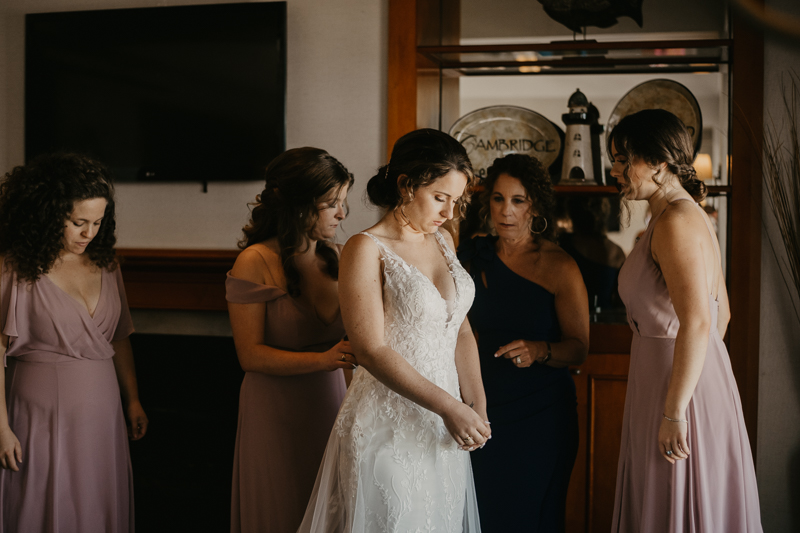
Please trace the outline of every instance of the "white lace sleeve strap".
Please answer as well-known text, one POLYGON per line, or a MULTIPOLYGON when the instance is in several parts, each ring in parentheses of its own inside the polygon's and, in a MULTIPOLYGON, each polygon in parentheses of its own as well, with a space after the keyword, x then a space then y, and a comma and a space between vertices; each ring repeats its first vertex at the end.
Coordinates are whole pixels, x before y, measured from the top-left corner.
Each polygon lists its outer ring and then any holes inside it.
POLYGON ((368 232, 364 231, 359 233, 359 234, 368 236, 374 241, 379 251, 382 260, 385 260, 386 253, 386 248, 384 244, 375 236, 368 232))
POLYGON ((435 234, 437 241, 442 249, 446 257, 451 261, 456 259, 455 253, 451 248, 442 234, 440 229, 435 234))

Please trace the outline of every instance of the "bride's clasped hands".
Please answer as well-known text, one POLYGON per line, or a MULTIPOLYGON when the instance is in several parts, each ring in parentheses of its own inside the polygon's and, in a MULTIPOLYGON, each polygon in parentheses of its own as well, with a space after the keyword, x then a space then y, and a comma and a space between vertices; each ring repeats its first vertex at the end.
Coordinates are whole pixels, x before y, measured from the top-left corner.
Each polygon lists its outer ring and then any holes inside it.
POLYGON ((485 415, 485 408, 483 416, 466 404, 453 399, 441 413, 436 413, 441 416, 447 429, 462 450, 471 451, 481 448, 491 439, 491 432, 490 423, 485 415))

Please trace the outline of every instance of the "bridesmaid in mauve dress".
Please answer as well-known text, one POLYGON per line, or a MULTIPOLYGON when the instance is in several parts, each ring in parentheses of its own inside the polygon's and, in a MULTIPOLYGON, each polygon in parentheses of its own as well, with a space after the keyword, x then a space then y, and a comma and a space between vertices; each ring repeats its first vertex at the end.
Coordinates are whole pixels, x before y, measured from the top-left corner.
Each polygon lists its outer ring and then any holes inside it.
POLYGON ((653 217, 620 271, 619 293, 626 306, 633 337, 618 470, 613 526, 613 532, 761 532, 759 501, 754 467, 740 400, 723 337, 729 320, 729 308, 716 237, 702 208, 697 205, 706 193, 692 166, 692 139, 678 118, 663 110, 646 110, 624 118, 609 137, 609 151, 614 161, 612 173, 622 185, 622 192, 627 200, 648 200, 653 217))
POLYGON ((142 438, 148 422, 139 402, 129 335, 133 330, 120 271, 114 259, 114 190, 102 165, 81 156, 67 154, 37 158, 27 166, 14 169, 0 185, 0 352, 4 354, 0 383, 0 450, 0 532, 119 533, 134 530, 132 475, 127 438, 142 438))
POLYGON ((240 246, 244 247, 226 281, 226 291, 234 339, 240 364, 246 373, 241 388, 233 476, 231 518, 231 532, 295 533, 302 519, 333 423, 345 392, 345 376, 340 368, 350 373, 356 362, 347 343, 338 305, 338 248, 329 244, 346 213, 346 195, 354 179, 344 166, 322 149, 298 147, 279 156, 267 167, 265 188, 258 197, 240 246))

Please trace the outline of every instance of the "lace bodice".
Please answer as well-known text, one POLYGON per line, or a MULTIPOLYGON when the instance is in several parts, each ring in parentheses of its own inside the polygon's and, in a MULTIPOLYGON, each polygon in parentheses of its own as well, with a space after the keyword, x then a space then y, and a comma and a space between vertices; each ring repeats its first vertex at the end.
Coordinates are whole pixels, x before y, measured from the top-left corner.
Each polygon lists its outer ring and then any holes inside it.
POLYGON ((384 275, 384 333, 387 344, 400 354, 424 377, 458 397, 458 384, 454 358, 454 351, 459 329, 474 299, 475 289, 469 274, 463 269, 440 233, 435 234, 449 267, 455 286, 455 301, 448 302, 441 295, 431 280, 414 266, 408 263, 374 236, 364 232, 374 240, 380 251, 384 275))
MULTIPOLYGON (((318 484, 300 531, 327 532, 471 532, 479 531, 476 503, 468 454, 460 449, 447 430, 441 417, 393 391, 359 366, 342 404, 318 478, 318 484)), ((435 234, 455 284, 454 300, 450 302, 444 300, 432 281, 371 234, 366 233, 379 249, 383 267, 384 337, 387 344, 410 363, 421 375, 459 400, 460 394, 455 354, 459 330, 473 301, 475 290, 473 282, 441 235, 435 234)))

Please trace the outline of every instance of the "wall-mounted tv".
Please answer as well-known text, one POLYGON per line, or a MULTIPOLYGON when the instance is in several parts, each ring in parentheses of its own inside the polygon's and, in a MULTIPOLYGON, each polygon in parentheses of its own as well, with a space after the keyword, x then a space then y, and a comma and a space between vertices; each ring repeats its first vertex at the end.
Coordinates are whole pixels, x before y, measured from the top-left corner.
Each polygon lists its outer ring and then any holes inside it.
POLYGON ((285 148, 286 41, 286 2, 270 2, 30 14, 26 16, 25 147, 27 161, 41 153, 63 150, 90 154, 109 166, 119 181, 177 181, 260 180, 265 166, 285 148))

